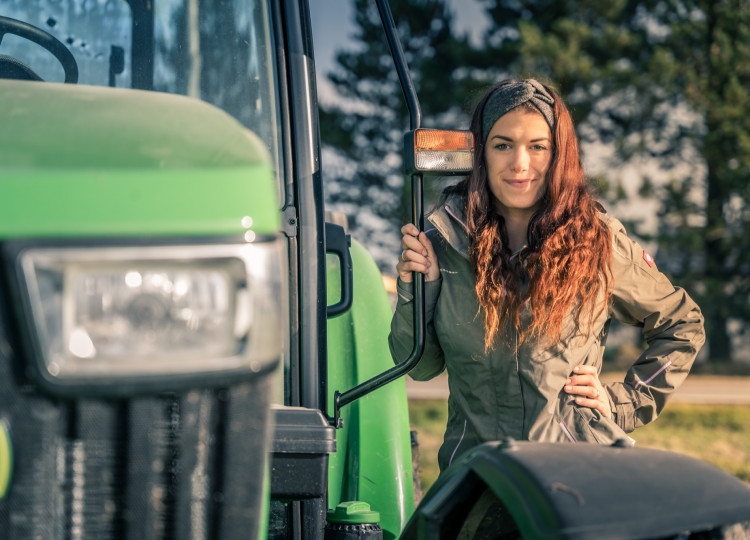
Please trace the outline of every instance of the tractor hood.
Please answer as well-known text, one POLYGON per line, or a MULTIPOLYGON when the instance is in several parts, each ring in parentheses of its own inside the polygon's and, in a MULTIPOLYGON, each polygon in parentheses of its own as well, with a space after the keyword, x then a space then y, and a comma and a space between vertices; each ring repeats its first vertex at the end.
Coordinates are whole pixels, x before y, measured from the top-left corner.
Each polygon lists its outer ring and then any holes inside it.
POLYGON ((0 238, 38 236, 243 235, 250 221, 256 234, 272 234, 279 230, 279 195, 268 151, 259 138, 222 110, 199 100, 163 93, 90 86, 18 81, 0 81, 0 130, 0 184, 5 195, 0 202, 0 238))
POLYGON ((264 163, 270 165, 268 154, 260 141, 230 116, 219 109, 201 101, 172 94, 113 88, 18 81, 0 81, 0 93, 3 105, 0 109, 0 123, 3 133, 0 149, 0 167, 5 170, 20 169, 157 169, 208 167, 229 167, 264 163))

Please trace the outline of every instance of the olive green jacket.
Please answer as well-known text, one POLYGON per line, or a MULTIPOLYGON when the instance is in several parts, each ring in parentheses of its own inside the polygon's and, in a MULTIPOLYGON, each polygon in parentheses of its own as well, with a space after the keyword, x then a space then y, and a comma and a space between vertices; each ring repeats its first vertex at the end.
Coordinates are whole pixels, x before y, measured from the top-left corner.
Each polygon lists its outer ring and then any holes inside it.
MULTIPOLYGON (((627 236, 622 223, 605 215, 600 216, 610 229, 613 242, 612 265, 614 288, 606 310, 596 319, 589 335, 577 334, 572 312, 564 323, 561 338, 553 347, 544 347, 533 341, 524 342, 515 352, 515 335, 498 338, 494 350, 484 353, 484 318, 478 307, 474 274, 468 258, 468 243, 461 200, 453 197, 428 218, 435 228, 427 231, 438 258, 441 278, 425 284, 426 340, 423 357, 409 375, 416 380, 429 380, 447 369, 449 381, 449 417, 444 442, 437 457, 442 471, 459 455, 480 443, 506 438, 551 442, 594 442, 608 445, 619 439, 632 440, 625 434, 654 420, 664 407, 669 397, 684 380, 705 338, 702 313, 685 291, 672 285, 657 269, 648 253, 627 236), (564 392, 563 388, 574 367, 580 364, 594 365, 600 371, 609 323, 612 318, 640 328, 648 346, 628 371, 624 381, 605 385, 613 413, 613 418, 603 417, 598 411, 575 404, 574 397, 564 392)), ((394 361, 402 362, 413 348, 412 325, 413 296, 410 283, 399 282, 397 307, 392 321, 389 342, 394 361)))

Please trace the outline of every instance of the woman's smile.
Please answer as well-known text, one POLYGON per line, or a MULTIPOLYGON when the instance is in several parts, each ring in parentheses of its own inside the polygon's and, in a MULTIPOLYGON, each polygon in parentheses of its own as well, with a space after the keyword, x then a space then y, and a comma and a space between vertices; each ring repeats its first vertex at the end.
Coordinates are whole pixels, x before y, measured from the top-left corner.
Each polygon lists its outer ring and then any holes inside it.
POLYGON ((524 188, 529 186, 534 180, 532 179, 507 179, 504 181, 513 187, 524 188))

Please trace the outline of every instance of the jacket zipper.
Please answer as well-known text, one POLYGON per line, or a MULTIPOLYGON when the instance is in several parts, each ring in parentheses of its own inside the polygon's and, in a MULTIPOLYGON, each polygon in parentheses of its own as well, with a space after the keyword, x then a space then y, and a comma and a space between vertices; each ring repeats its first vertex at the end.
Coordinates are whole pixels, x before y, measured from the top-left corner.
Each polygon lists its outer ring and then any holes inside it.
POLYGON ((523 387, 521 378, 520 373, 520 369, 518 353, 518 333, 516 329, 515 334, 515 351, 514 353, 516 365, 517 378, 518 380, 521 397, 522 415, 522 438, 526 439, 525 434, 525 404, 523 387))
POLYGON ((644 381, 638 381, 634 387, 637 391, 640 385, 647 385, 655 378, 672 364, 672 361, 670 360, 650 377, 644 381))
POLYGON ((559 424, 561 428, 565 434, 572 443, 576 443, 577 441, 576 440, 562 421, 560 421, 559 424))
POLYGON ((456 453, 458 448, 464 439, 467 425, 467 421, 465 418, 464 422, 463 431, 461 436, 450 457, 448 465, 449 466, 451 465, 456 453))

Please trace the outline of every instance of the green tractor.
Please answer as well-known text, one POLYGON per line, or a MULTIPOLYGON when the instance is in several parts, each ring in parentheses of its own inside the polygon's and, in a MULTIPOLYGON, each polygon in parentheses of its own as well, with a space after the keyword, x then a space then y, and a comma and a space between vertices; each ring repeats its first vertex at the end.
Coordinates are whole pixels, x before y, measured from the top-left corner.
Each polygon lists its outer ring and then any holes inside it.
MULTIPOLYGON (((473 537, 575 538, 687 538, 684 531, 720 531, 750 521, 750 488, 711 467, 669 454, 614 447, 582 449, 507 441, 480 447, 452 467, 415 511, 410 434, 404 376, 421 355, 422 314, 416 309, 414 351, 394 368, 386 341, 391 309, 378 269, 366 251, 323 206, 310 7, 306 0, 0 0, 0 535, 4 539, 171 539, 473 537), (613 489, 591 492, 576 466, 600 459, 613 489), (639 505, 622 502, 637 492, 639 505)), ((418 146, 421 115, 386 0, 377 2, 411 113, 406 155, 413 186, 415 223, 421 224, 423 175, 465 173, 469 147, 430 162, 418 146)))

